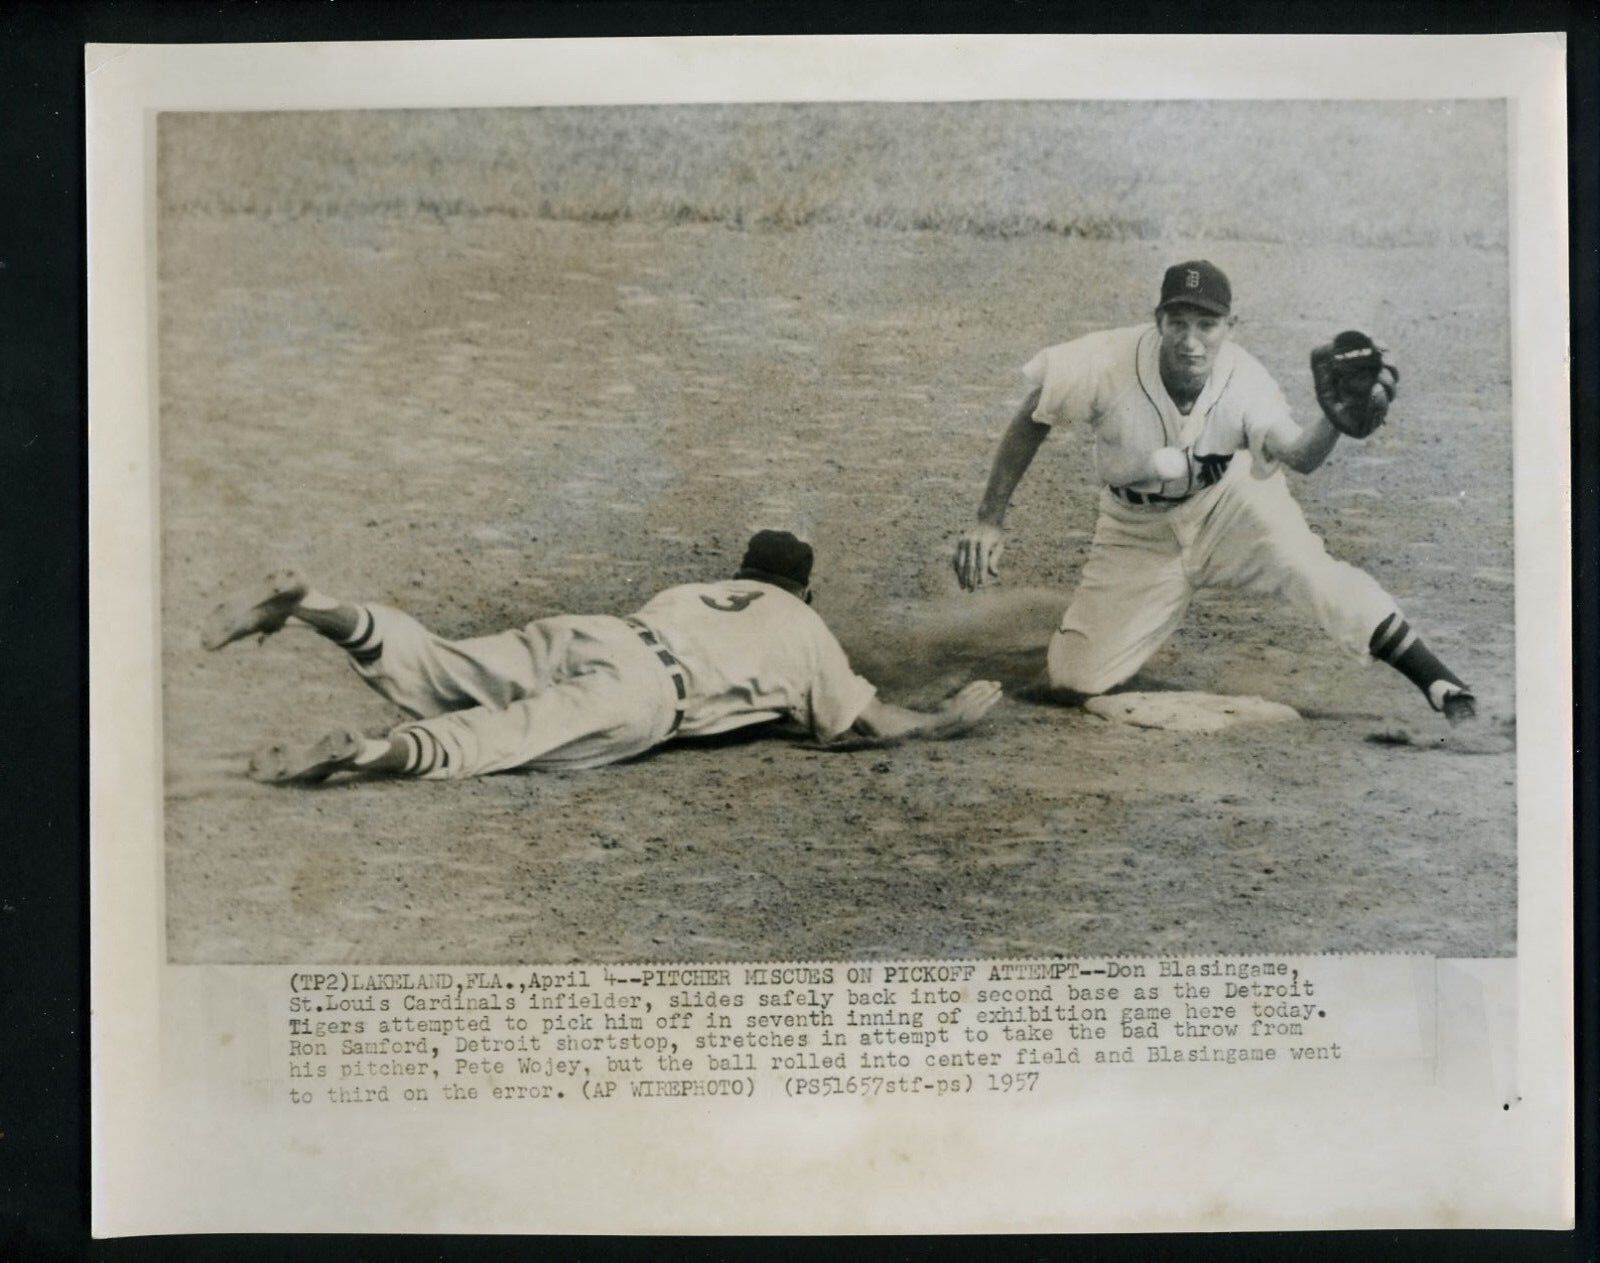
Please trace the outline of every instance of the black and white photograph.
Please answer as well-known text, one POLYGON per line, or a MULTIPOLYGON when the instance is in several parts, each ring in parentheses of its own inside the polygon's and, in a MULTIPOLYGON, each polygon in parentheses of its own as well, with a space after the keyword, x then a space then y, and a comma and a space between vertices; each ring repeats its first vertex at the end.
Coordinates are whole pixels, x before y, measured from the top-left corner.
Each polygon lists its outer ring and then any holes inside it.
POLYGON ((1519 950, 1509 122, 1505 100, 1096 100, 1088 99, 161 112, 155 123, 154 284, 165 945, 170 964, 784 961, 1359 952, 1510 958, 1519 950))
POLYGON ((1570 504, 1561 35, 1491 37, 839 37, 91 47, 88 51, 93 1219, 98 1232, 974 1233, 1560 1226, 1571 1221, 1570 900, 1570 504))

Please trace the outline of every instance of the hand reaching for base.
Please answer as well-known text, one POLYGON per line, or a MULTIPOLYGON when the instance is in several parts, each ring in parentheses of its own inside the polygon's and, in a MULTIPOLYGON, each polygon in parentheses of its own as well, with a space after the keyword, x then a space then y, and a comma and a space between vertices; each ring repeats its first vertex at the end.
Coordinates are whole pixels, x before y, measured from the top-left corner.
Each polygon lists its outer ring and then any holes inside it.
POLYGON ((938 736, 952 736, 968 730, 983 718, 1002 697, 1002 686, 995 681, 982 680, 969 683, 940 707, 941 724, 938 736))
POLYGON ((986 715, 1002 696, 1001 685, 993 681, 974 681, 932 711, 918 711, 892 704, 875 697, 867 705, 852 727, 853 736, 865 740, 853 742, 851 748, 861 745, 888 745, 914 739, 943 739, 967 731, 986 715))

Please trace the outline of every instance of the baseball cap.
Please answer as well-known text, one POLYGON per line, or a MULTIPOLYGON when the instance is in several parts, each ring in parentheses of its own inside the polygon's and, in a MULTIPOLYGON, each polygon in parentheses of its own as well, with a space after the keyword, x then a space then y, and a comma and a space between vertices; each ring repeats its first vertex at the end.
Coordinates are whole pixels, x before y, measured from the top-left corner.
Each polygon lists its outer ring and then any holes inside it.
POLYGON ((788 531, 760 530, 751 538, 735 578, 757 580, 772 583, 798 594, 808 588, 814 556, 812 547, 788 531))
POLYGON ((1163 281, 1157 311, 1180 305, 1190 305, 1220 316, 1229 315, 1231 308, 1231 286, 1225 274, 1213 264, 1205 260, 1193 260, 1176 264, 1166 270, 1163 281))

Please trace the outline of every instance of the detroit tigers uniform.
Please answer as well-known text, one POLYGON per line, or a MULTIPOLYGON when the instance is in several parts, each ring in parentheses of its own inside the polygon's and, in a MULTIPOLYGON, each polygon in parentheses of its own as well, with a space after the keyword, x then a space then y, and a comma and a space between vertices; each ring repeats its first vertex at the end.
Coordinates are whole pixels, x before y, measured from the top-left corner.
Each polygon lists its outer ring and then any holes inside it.
POLYGON ((1102 484, 1098 522, 1078 587, 1048 649, 1048 670, 1053 686, 1088 694, 1101 693, 1130 678, 1179 626, 1196 589, 1224 586, 1281 595, 1353 654, 1367 659, 1374 629, 1398 611, 1393 599, 1364 571, 1330 557, 1289 492, 1282 470, 1266 455, 1265 438, 1273 426, 1292 415, 1280 388, 1259 361, 1230 339, 1219 349, 1209 382, 1186 414, 1177 409, 1160 374, 1160 333, 1154 323, 1095 333, 1045 349, 1024 366, 1024 376, 1041 393, 1032 420, 1048 425, 1085 424, 1092 429, 1096 473, 1102 484), (1156 454, 1165 448, 1181 456, 1181 475, 1163 478, 1156 468, 1156 454))
POLYGON ((411 773, 432 778, 459 778, 522 767, 582 769, 631 758, 676 737, 705 736, 771 720, 794 720, 825 742, 848 730, 875 697, 876 688, 851 669, 844 651, 822 619, 807 603, 780 587, 750 578, 673 587, 657 595, 634 616, 559 616, 479 639, 450 640, 437 636, 408 614, 382 605, 366 605, 371 624, 347 647, 356 670, 370 685, 414 720, 394 732, 411 744, 411 773))

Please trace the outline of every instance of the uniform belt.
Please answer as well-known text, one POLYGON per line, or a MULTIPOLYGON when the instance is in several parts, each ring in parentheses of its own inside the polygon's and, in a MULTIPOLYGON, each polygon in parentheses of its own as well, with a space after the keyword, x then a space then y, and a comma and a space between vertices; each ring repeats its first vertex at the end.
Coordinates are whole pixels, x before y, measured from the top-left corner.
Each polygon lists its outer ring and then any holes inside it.
POLYGON ((1123 487, 1113 486, 1109 488, 1115 497, 1130 505, 1141 506, 1156 504, 1179 504, 1187 501, 1219 481, 1231 464, 1233 457, 1230 453, 1226 458, 1212 457, 1196 457, 1198 468, 1195 475, 1192 490, 1181 496, 1167 496, 1155 493, 1142 493, 1123 487))
POLYGON ((1143 506, 1153 504, 1179 504, 1191 499, 1195 493, 1190 493, 1182 496, 1172 497, 1154 493, 1141 493, 1124 487, 1110 486, 1110 490, 1115 497, 1127 504, 1135 506, 1143 506))
POLYGON ((676 696, 675 712, 668 736, 676 732, 681 725, 685 716, 687 693, 687 676, 682 664, 664 646, 653 631, 643 623, 632 618, 624 618, 626 623, 653 652, 666 669, 674 685, 676 696))

